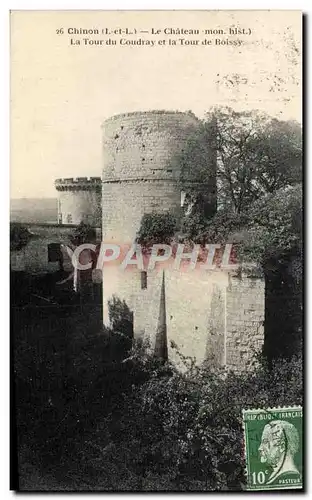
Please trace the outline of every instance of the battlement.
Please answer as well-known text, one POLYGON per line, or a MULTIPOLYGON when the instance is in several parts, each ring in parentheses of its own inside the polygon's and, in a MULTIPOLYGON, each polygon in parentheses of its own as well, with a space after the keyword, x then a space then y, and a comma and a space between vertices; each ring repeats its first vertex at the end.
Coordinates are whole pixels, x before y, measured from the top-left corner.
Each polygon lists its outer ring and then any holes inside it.
POLYGON ((73 190, 86 190, 101 189, 101 177, 78 177, 76 178, 60 178, 55 180, 55 186, 56 190, 60 191, 73 190))

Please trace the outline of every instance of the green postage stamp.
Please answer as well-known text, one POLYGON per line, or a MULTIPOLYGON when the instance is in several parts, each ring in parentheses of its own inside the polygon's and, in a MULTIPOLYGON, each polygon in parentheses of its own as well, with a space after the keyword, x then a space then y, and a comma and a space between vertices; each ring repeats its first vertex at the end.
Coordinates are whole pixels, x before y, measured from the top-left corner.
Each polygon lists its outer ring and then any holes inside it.
POLYGON ((243 410, 243 419, 247 476, 247 490, 273 490, 302 488, 302 465, 303 459, 302 440, 302 407, 289 407, 266 409, 243 410))

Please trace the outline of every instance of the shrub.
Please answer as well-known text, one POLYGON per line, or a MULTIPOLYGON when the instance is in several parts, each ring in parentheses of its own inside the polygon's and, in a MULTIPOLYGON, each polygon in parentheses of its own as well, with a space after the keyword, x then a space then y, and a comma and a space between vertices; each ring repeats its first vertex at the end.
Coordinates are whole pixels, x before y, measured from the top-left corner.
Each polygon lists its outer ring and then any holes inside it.
POLYGON ((144 384, 134 385, 126 396, 118 420, 113 413, 110 421, 109 450, 100 447, 103 454, 103 460, 119 471, 114 485, 119 489, 180 491, 187 490, 192 491, 239 490, 244 489, 245 479, 242 421, 242 408, 248 408, 293 405, 302 403, 302 358, 298 356, 288 361, 278 361, 270 369, 264 360, 250 373, 238 374, 213 371, 206 367, 190 370, 182 374, 169 365, 160 369, 154 366, 144 384))
POLYGON ((72 243, 74 246, 78 246, 85 243, 91 243, 95 242, 96 238, 96 232, 94 228, 89 224, 85 223, 82 220, 80 223, 75 229, 73 233, 70 238, 72 243))
POLYGON ((136 241, 140 244, 147 247, 154 244, 170 244, 174 235, 176 228, 177 222, 175 216, 168 212, 166 213, 160 213, 144 214, 141 221, 141 225, 137 235, 136 241))
POLYGON ((32 234, 28 229, 28 228, 19 223, 14 222, 10 224, 10 250, 13 251, 18 251, 25 247, 28 243, 32 236, 32 234))

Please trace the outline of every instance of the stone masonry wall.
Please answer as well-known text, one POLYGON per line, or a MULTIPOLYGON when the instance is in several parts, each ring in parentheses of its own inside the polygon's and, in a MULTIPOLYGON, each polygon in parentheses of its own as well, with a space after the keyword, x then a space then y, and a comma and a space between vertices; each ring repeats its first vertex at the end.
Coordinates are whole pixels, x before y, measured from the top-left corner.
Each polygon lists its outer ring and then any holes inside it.
POLYGON ((226 323, 226 332, 227 336, 225 357, 227 366, 231 369, 237 369, 250 366, 254 358, 254 353, 261 352, 264 341, 264 322, 265 300, 265 282, 263 277, 256 276, 246 274, 242 276, 230 275, 226 298, 226 306, 227 310, 226 323))
MULTIPOLYGON (((48 245, 51 243, 60 243, 64 245, 70 244, 70 238, 74 230, 74 227, 65 227, 63 226, 43 224, 25 224, 34 235, 25 247, 18 251, 11 251, 10 255, 11 271, 24 271, 33 274, 43 274, 55 272, 59 270, 59 264, 56 262, 48 262, 48 245)), ((63 252, 64 263, 63 263, 65 271, 72 271, 72 263, 64 246, 63 252)))
MULTIPOLYGON (((165 273, 166 317, 169 358, 178 366, 183 369, 178 352, 182 354, 196 359, 197 364, 207 361, 211 366, 218 367, 225 366, 229 369, 237 371, 250 367, 257 352, 261 351, 264 339, 264 279, 246 276, 238 277, 234 274, 225 270, 205 271, 179 271, 167 269, 165 273)), ((155 344, 162 277, 162 270, 147 271, 147 288, 141 289, 140 272, 135 267, 125 272, 120 270, 116 266, 112 266, 104 273, 105 279, 104 288, 106 296, 116 294, 120 299, 125 301, 134 314, 134 333, 136 338, 140 337, 148 341, 153 351, 155 344)), ((106 308, 106 322, 108 317, 106 308)))

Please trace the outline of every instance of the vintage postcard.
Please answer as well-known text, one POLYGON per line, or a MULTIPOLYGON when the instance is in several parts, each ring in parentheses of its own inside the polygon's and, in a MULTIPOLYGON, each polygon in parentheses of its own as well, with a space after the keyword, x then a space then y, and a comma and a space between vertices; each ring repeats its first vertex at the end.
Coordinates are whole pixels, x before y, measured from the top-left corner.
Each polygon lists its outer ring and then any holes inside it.
POLYGON ((172 11, 17 11, 11 11, 11 195, 10 218, 12 462, 12 490, 29 491, 206 492, 303 488, 302 416, 303 412, 302 249, 302 12, 294 10, 172 11))

